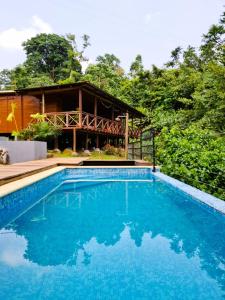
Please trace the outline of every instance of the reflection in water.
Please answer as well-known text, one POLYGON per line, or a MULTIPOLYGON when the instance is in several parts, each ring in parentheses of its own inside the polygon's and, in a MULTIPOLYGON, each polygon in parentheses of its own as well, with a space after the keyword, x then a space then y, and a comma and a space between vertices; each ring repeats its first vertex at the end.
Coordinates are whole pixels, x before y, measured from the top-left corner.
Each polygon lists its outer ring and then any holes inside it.
MULTIPOLYGON (((150 295, 156 299, 175 299, 221 299, 225 290, 225 222, 223 216, 211 213, 195 202, 169 188, 161 182, 81 182, 65 184, 1 231, 0 240, 0 271, 6 272, 11 280, 15 274, 23 274, 23 279, 15 284, 18 289, 26 289, 26 278, 32 278, 32 287, 33 299, 40 299, 40 286, 43 293, 47 289, 52 288, 46 299, 75 299, 70 295, 79 295, 78 299, 84 299, 92 295, 91 299, 147 299, 150 295), (57 296, 58 287, 53 289, 52 281, 63 287, 63 296, 57 296), (15 250, 11 258, 11 248, 15 250), (97 296, 96 289, 102 293, 97 296), (9 257, 4 257, 7 252, 9 257)), ((7 286, 3 286, 2 295, 7 292, 7 286)), ((31 297, 29 293, 22 298, 31 297)))

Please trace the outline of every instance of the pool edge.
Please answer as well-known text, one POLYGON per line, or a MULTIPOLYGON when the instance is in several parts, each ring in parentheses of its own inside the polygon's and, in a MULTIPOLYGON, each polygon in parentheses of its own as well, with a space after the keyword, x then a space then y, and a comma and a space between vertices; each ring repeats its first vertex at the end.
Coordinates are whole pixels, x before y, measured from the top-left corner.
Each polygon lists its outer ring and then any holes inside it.
POLYGON ((67 167, 56 167, 38 173, 33 175, 28 176, 24 178, 16 180, 17 181, 10 182, 4 185, 0 186, 0 201, 1 199, 1 198, 19 190, 34 183, 39 181, 52 175, 65 169, 67 167))
POLYGON ((222 200, 218 198, 200 190, 187 184, 165 174, 160 172, 156 172, 155 174, 154 172, 154 176, 160 179, 170 185, 178 189, 194 198, 196 200, 202 203, 207 205, 225 215, 225 201, 222 200))

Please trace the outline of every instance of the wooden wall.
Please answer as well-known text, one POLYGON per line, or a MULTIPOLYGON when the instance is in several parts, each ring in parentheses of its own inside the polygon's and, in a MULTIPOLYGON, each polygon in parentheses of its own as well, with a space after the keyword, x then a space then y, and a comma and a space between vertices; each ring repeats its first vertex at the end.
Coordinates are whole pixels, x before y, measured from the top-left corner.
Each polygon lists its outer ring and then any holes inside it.
POLYGON ((26 127, 30 121, 30 115, 35 113, 40 112, 40 100, 34 97, 30 96, 12 96, 0 95, 0 134, 3 133, 10 133, 14 130, 16 130, 16 128, 14 122, 10 122, 6 121, 8 115, 11 111, 11 103, 16 103, 17 107, 15 111, 15 115, 19 131, 20 130, 26 127))

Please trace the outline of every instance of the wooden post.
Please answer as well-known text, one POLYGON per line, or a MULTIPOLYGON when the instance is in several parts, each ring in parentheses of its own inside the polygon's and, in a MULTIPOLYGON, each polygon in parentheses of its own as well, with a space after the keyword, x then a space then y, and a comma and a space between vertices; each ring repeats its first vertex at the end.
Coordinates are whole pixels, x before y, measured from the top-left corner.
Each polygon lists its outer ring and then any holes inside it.
POLYGON ((128 147, 129 131, 128 124, 129 118, 129 114, 130 113, 126 112, 125 131, 125 158, 128 159, 128 147))
POLYGON ((97 126, 97 97, 95 97, 94 100, 94 119, 95 117, 94 122, 94 127, 96 130, 97 126))
POLYGON ((132 158, 134 161, 135 155, 135 151, 134 146, 135 148, 135 144, 136 143, 132 142, 132 158))
POLYGON ((46 113, 45 112, 45 95, 43 91, 42 93, 42 114, 46 113))
POLYGON ((76 152, 76 128, 73 128, 73 152, 76 152))
POLYGON ((152 137, 152 148, 153 162, 153 167, 152 172, 156 172, 156 162, 155 147, 155 138, 154 140, 155 136, 155 131, 153 127, 151 131, 152 137))
POLYGON ((143 157, 142 146, 142 131, 141 129, 140 138, 140 158, 142 161, 143 157))
MULTIPOLYGON (((135 145, 133 140, 132 142, 132 157, 133 161, 135 157, 135 152, 134 147, 135 145)), ((133 136, 134 121, 133 116, 132 114, 132 122, 131 120, 132 124, 131 126, 132 130, 131 136, 133 136)))
POLYGON ((83 90, 79 89, 79 126, 82 127, 82 91, 83 90))

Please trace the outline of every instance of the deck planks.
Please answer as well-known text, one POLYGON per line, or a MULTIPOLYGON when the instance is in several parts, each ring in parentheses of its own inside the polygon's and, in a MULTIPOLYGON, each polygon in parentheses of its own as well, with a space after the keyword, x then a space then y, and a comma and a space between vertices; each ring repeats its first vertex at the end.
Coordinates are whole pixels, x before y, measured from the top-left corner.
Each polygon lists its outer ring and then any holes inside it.
POLYGON ((85 160, 89 158, 83 157, 78 157, 76 158, 53 158, 38 160, 19 163, 17 163, 10 165, 5 165, 7 166, 0 165, 0 186, 15 180, 23 178, 28 176, 60 165, 71 165, 78 166, 85 160))

